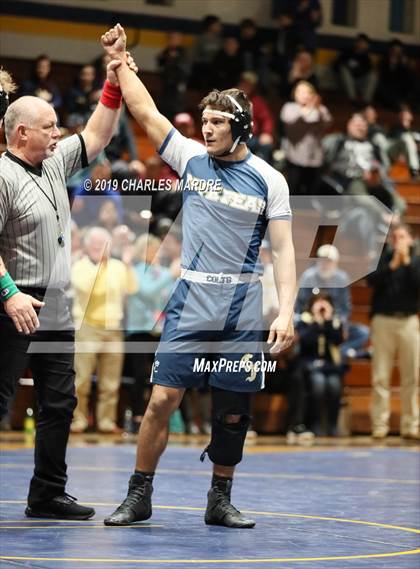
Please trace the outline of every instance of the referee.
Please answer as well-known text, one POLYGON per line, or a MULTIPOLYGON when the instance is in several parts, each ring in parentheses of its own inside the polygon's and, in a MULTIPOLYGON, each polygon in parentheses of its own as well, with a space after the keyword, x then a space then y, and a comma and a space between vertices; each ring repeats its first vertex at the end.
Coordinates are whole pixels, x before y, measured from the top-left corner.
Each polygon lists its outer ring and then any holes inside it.
MULTIPOLYGON (((70 209, 66 185, 67 178, 88 165, 109 142, 116 128, 120 114, 121 94, 114 71, 108 66, 107 77, 100 101, 81 135, 74 134, 61 142, 55 111, 49 104, 39 98, 27 96, 19 98, 8 107, 4 117, 4 127, 8 150, 0 157, 0 418, 6 413, 8 401, 12 395, 17 381, 27 368, 31 368, 39 407, 35 444, 35 467, 29 490, 26 516, 33 517, 71 519, 88 519, 94 515, 94 509, 79 505, 65 490, 67 480, 65 456, 71 420, 76 403, 74 384, 74 332, 64 290, 70 279, 70 209), (60 342, 60 353, 47 353, 46 349, 33 353, 27 353, 32 342, 60 342)), ((133 61, 131 68, 137 70, 133 61)))

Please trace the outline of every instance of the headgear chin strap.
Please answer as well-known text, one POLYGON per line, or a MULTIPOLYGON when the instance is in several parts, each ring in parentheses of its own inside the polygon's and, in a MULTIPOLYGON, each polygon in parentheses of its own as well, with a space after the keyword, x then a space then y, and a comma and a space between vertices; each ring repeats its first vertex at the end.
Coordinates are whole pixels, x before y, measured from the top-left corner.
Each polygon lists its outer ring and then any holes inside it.
POLYGON ((233 153, 239 143, 247 143, 252 137, 252 128, 253 124, 250 112, 243 109, 239 103, 230 95, 226 95, 235 107, 234 113, 227 112, 214 109, 205 109, 205 112, 215 114, 229 118, 230 121, 233 143, 230 149, 225 153, 218 155, 222 157, 233 153))

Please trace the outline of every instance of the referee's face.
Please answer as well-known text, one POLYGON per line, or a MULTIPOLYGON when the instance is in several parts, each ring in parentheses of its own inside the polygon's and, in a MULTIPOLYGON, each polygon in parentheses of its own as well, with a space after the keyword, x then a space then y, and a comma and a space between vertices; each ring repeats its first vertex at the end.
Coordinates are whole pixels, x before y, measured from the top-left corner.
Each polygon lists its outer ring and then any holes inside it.
POLYGON ((49 105, 43 106, 39 113, 36 121, 31 126, 26 128, 27 140, 27 147, 36 162, 40 162, 45 159, 53 155, 60 137, 60 131, 57 126, 57 117, 53 108, 49 105))

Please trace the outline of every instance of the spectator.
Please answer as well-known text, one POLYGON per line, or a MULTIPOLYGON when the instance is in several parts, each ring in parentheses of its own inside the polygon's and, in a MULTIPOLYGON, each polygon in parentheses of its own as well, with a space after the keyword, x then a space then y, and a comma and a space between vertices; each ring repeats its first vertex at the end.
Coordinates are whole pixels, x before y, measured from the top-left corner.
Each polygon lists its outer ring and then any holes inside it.
POLYGON ((321 140, 327 126, 331 123, 332 119, 328 109, 323 105, 319 96, 314 87, 309 83, 302 81, 297 84, 294 93, 294 102, 286 103, 281 110, 280 118, 284 126, 284 137, 282 143, 286 158, 287 178, 291 193, 295 195, 317 195, 321 174, 321 168, 323 161, 323 150, 321 140))
POLYGON ((368 140, 368 124, 361 114, 354 114, 347 123, 347 134, 334 134, 324 138, 325 162, 330 183, 335 186, 338 193, 352 196, 353 202, 358 206, 354 208, 360 220, 355 224, 353 218, 353 229, 370 252, 375 249, 376 230, 379 224, 383 222, 390 223, 393 214, 385 213, 382 207, 374 200, 366 201, 366 196, 373 195, 386 204, 393 212, 397 216, 401 215, 405 208, 405 203, 385 175, 384 168, 380 161, 380 154, 373 144, 368 140))
POLYGON ((391 165, 389 155, 390 145, 390 141, 384 127, 381 126, 378 122, 378 114, 376 108, 371 105, 367 105, 363 110, 362 114, 366 121, 368 126, 367 137, 369 141, 380 151, 380 159, 386 171, 388 172, 391 165))
POLYGON ((294 26, 297 39, 300 44, 303 44, 306 49, 312 52, 316 51, 317 43, 316 29, 322 24, 322 8, 319 0, 297 0, 293 2, 294 10, 294 26))
POLYGON ((96 416, 98 431, 106 433, 119 432, 116 424, 118 397, 123 361, 124 347, 121 326, 123 318, 126 295, 134 293, 138 287, 136 277, 131 266, 132 254, 131 249, 124 253, 122 261, 110 258, 111 234, 102 228, 93 226, 85 236, 85 245, 86 255, 72 266, 72 285, 74 292, 74 303, 73 312, 76 328, 76 341, 86 347, 75 355, 76 389, 78 401, 71 428, 72 432, 79 433, 85 431, 88 426, 88 405, 92 379, 92 375, 96 369, 97 385, 97 411, 96 416))
POLYGON ((189 64, 186 51, 182 44, 183 40, 182 34, 175 32, 170 32, 167 37, 167 47, 158 55, 157 60, 162 79, 161 108, 163 112, 171 121, 174 115, 184 110, 185 106, 185 96, 187 81, 189 74, 189 64))
POLYGON ((294 90, 299 82, 304 81, 312 85, 315 90, 318 90, 318 81, 314 69, 312 53, 306 50, 300 50, 295 56, 290 70, 287 77, 287 83, 283 94, 289 99, 293 96, 294 90))
POLYGON ((385 131, 377 122, 377 113, 374 107, 368 106, 363 110, 363 115, 368 123, 368 137, 371 142, 379 148, 381 155, 381 160, 388 172, 390 165, 403 155, 410 171, 410 175, 414 178, 419 177, 419 161, 420 133, 412 128, 414 118, 409 105, 401 105, 397 123, 392 126, 388 134, 385 131))
POLYGON ((144 396, 144 391, 149 378, 153 362, 154 348, 147 349, 147 345, 157 340, 161 333, 163 322, 163 312, 179 272, 179 265, 175 262, 170 269, 159 264, 158 253, 162 241, 153 235, 143 234, 137 240, 135 244, 134 260, 135 262, 134 269, 139 286, 138 290, 128 298, 127 321, 126 325, 128 343, 137 343, 139 348, 129 352, 129 369, 134 382, 131 394, 131 404, 133 415, 134 431, 137 432, 144 414, 146 403, 144 396))
POLYGON ((400 433, 403 438, 419 440, 419 418, 418 399, 419 391, 420 339, 419 332, 420 256, 415 252, 413 239, 408 226, 398 225, 391 230, 391 247, 385 250, 376 271, 368 275, 368 282, 373 287, 372 310, 372 339, 373 351, 372 372, 373 400, 371 413, 373 438, 384 439, 389 432, 390 405, 390 378, 397 358, 400 373, 401 413, 400 433))
POLYGON ((299 43, 294 24, 293 8, 283 6, 276 19, 278 28, 272 52, 272 59, 271 66, 281 85, 281 90, 285 92, 285 86, 283 82, 289 70, 290 64, 294 56, 299 43))
POLYGON ((273 132, 274 126, 271 112, 265 99, 257 93, 258 76, 254 73, 249 71, 242 73, 238 88, 245 92, 252 104, 253 116, 253 137, 248 143, 250 150, 255 154, 270 163, 273 147, 273 132))
POLYGON ((415 87, 415 76, 411 69, 408 57, 405 55, 403 43, 398 39, 394 39, 389 43, 388 52, 383 58, 380 64, 377 97, 385 106, 393 110, 397 110, 402 103, 406 103, 412 98, 415 87))
POLYGON ((260 54, 260 44, 257 27, 255 23, 252 19, 247 18, 241 21, 239 29, 239 38, 240 50, 243 60, 243 67, 245 71, 252 71, 257 72, 258 70, 260 54))
POLYGON ((20 95, 32 95, 40 98, 51 104, 54 110, 58 111, 62 104, 62 98, 59 90, 56 84, 51 77, 51 59, 46 55, 39 55, 34 63, 30 79, 23 81, 20 95))
POLYGON ((375 93, 377 82, 377 75, 372 62, 370 52, 370 40, 366 34, 361 33, 356 36, 353 46, 348 50, 343 51, 340 55, 335 64, 335 68, 339 75, 345 90, 347 96, 352 103, 358 106, 363 105, 370 104, 375 93))
POLYGON ((212 15, 208 15, 203 19, 202 26, 202 32, 197 41, 192 54, 193 64, 190 85, 192 89, 205 90, 211 87, 210 80, 214 59, 216 55, 222 48, 222 24, 219 17, 212 15))
POLYGON ((122 224, 117 226, 112 230, 111 237, 111 256, 115 259, 123 260, 124 256, 130 248, 133 248, 134 243, 136 236, 134 232, 126 225, 122 224))
POLYGON ((299 282, 299 289, 295 306, 296 315, 302 314, 306 308, 312 295, 320 293, 330 295, 337 317, 343 322, 345 333, 345 341, 341 344, 340 349, 342 360, 347 357, 354 358, 367 356, 365 345, 369 338, 369 328, 363 324, 350 321, 352 306, 349 285, 350 279, 348 274, 343 270, 339 268, 339 251, 335 246, 326 244, 317 249, 317 262, 311 267, 304 271, 299 282))
POLYGON ((398 123, 393 126, 390 131, 390 136, 392 143, 389 151, 391 158, 396 159, 399 154, 403 154, 405 158, 411 174, 412 178, 418 178, 420 173, 420 132, 413 128, 414 117, 409 105, 402 105, 398 117, 398 123))
POLYGON ((184 136, 188 138, 192 138, 201 142, 201 140, 195 137, 196 132, 194 120, 191 114, 186 112, 182 112, 175 115, 173 122, 176 129, 184 136))
POLYGON ((221 90, 227 89, 238 82, 243 69, 243 64, 241 55, 239 49, 239 43, 236 37, 232 35, 225 37, 222 48, 216 55, 212 64, 212 87, 221 90))
POLYGON ((341 321, 334 312, 334 308, 331 298, 327 295, 318 294, 311 297, 306 311, 302 313, 297 324, 297 330, 300 346, 300 359, 309 381, 313 403, 311 407, 312 431, 317 435, 336 436, 342 386, 342 370, 339 347, 343 340, 343 327, 341 321), (326 404, 326 418, 323 417, 324 404, 326 404))
POLYGON ((96 71, 93 65, 88 64, 82 67, 74 84, 69 90, 66 97, 66 109, 68 114, 66 122, 67 127, 76 131, 81 127, 85 125, 92 112, 97 104, 99 99, 100 91, 95 88, 95 81, 96 71))
POLYGON ((99 208, 96 222, 98 226, 105 229, 110 232, 111 232, 120 224, 122 220, 115 201, 109 198, 107 198, 103 200, 102 199, 99 208))

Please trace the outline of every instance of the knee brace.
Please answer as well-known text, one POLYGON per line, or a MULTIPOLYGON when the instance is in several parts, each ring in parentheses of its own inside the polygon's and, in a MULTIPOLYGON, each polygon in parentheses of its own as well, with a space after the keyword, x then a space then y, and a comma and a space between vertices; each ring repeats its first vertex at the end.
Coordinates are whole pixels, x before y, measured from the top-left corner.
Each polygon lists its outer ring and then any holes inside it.
POLYGON ((206 452, 213 463, 223 466, 234 466, 239 463, 242 459, 243 448, 246 435, 251 420, 250 411, 250 393, 229 391, 216 388, 212 388, 212 431, 210 444, 206 448, 200 457, 203 462, 206 452), (235 415, 239 416, 239 420, 234 422, 229 421, 229 415, 235 415))

